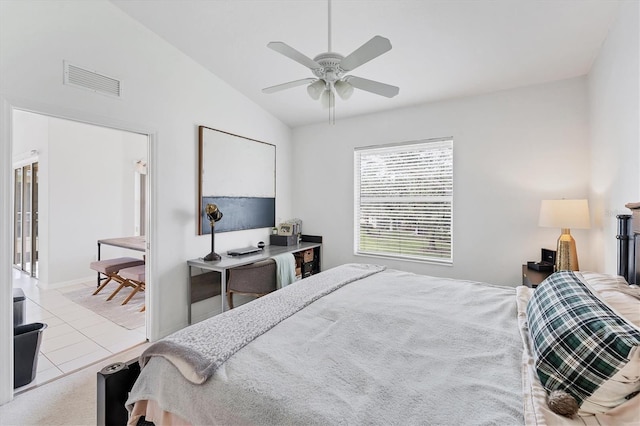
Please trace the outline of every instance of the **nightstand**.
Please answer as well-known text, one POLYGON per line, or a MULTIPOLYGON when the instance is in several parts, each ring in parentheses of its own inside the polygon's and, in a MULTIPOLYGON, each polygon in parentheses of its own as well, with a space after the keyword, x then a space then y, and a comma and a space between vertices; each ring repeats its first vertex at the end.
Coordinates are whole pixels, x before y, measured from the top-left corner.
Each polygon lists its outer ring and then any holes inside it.
POLYGON ((541 282, 553 273, 552 271, 539 271, 532 269, 528 268, 525 263, 522 267, 522 285, 532 288, 536 288, 541 282))

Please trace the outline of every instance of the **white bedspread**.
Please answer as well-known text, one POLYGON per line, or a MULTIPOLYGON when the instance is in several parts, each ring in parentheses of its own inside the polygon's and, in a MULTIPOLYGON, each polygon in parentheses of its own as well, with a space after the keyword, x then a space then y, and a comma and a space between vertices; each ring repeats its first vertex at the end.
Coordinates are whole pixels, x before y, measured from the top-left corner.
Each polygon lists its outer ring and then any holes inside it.
MULTIPOLYGON (((151 357, 131 392, 128 404, 141 400, 155 400, 162 409, 173 413, 194 424, 327 425, 331 424, 432 425, 524 425, 521 374, 522 345, 516 319, 515 289, 447 279, 421 276, 398 271, 387 270, 349 284, 318 300, 285 320, 237 352, 216 370, 209 380, 200 385, 187 382, 173 365, 161 357, 151 357)), ((312 286, 314 277, 301 281, 312 286)))

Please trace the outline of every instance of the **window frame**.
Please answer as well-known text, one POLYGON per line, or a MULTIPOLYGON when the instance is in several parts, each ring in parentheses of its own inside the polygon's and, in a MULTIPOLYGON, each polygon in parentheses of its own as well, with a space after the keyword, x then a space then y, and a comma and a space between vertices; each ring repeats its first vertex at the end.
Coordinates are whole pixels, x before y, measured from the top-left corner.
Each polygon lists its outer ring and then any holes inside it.
MULTIPOLYGON (((454 157, 453 136, 387 144, 359 147, 354 148, 354 216, 353 249, 356 256, 378 257, 398 260, 447 265, 453 265, 454 251, 454 235, 453 231, 454 219, 454 157), (449 248, 448 256, 444 257, 397 253, 383 250, 379 251, 363 250, 360 246, 362 231, 360 221, 360 215, 362 202, 361 197, 361 159, 363 155, 388 152, 387 153, 402 151, 406 147, 415 152, 430 150, 449 150, 450 172, 446 175, 450 182, 447 186, 450 190, 450 195, 434 197, 425 195, 423 202, 443 203, 441 202, 449 202, 448 216, 449 238, 448 242, 449 248), (429 197, 431 201, 426 200, 429 197)), ((398 237, 398 241, 406 241, 398 237)))

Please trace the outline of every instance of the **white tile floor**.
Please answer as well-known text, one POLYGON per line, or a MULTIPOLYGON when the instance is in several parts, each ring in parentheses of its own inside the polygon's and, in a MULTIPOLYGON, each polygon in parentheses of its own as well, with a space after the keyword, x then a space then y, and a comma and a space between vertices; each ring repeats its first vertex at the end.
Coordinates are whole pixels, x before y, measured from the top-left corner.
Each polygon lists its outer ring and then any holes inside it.
POLYGON ((145 341, 145 327, 129 330, 113 323, 101 316, 73 302, 65 297, 65 293, 76 290, 80 287, 87 287, 87 291, 95 290, 95 283, 80 284, 57 289, 44 290, 37 286, 38 281, 15 269, 13 275, 13 287, 22 288, 25 294, 25 323, 39 322, 46 323, 47 327, 43 332, 35 380, 28 385, 15 389, 16 393, 29 389, 127 349, 145 341))

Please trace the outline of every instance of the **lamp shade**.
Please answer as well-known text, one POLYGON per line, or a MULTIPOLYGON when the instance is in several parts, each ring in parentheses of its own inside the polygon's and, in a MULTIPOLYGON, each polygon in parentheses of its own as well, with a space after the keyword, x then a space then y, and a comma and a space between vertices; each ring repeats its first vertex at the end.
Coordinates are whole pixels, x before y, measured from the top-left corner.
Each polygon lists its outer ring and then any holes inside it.
POLYGON ((307 87, 307 91, 310 97, 315 100, 318 100, 325 89, 326 85, 325 81, 321 79, 319 79, 313 83, 308 86, 307 87))
POLYGON ((560 200, 542 200, 539 218, 539 226, 543 227, 562 228, 585 229, 590 228, 590 218, 589 213, 588 200, 584 199, 579 199, 567 200, 564 199, 560 200))
POLYGON ((342 80, 339 80, 334 83, 334 87, 337 93, 340 97, 341 99, 346 100, 350 98, 353 93, 354 89, 352 85, 347 82, 342 80))

